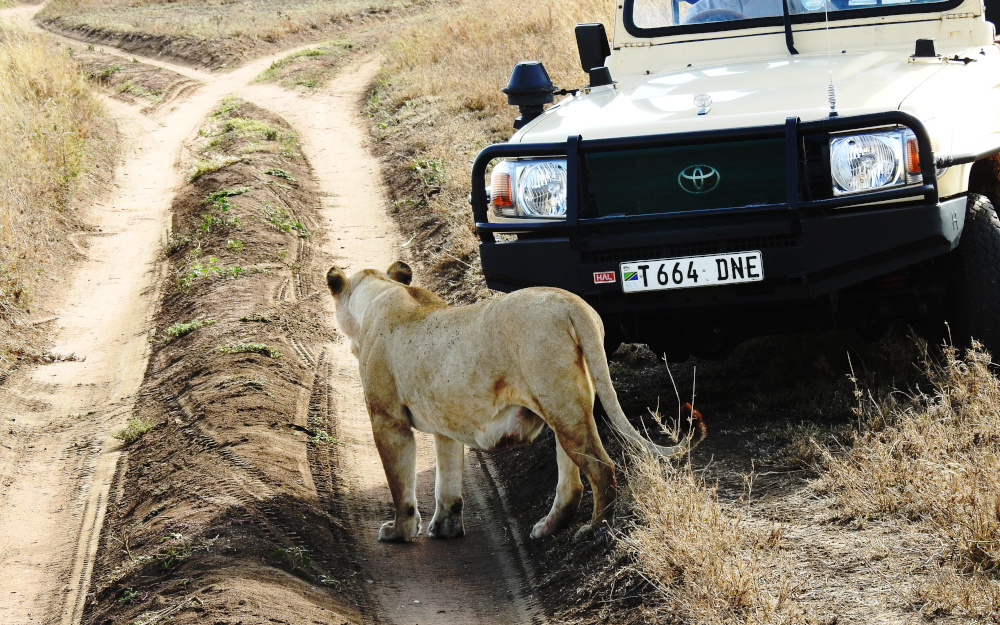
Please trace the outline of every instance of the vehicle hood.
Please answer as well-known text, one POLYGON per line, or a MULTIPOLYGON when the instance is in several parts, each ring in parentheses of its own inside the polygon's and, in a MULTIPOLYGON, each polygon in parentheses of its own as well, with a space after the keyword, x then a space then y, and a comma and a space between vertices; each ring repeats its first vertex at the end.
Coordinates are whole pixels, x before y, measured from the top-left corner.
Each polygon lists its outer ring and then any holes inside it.
POLYGON ((832 69, 836 91, 837 112, 842 116, 900 109, 907 97, 939 73, 961 71, 963 64, 909 62, 910 51, 897 50, 849 54, 802 56, 757 60, 639 76, 622 76, 614 87, 606 86, 565 99, 529 124, 512 138, 512 142, 562 142, 569 136, 580 135, 588 139, 713 130, 717 129, 782 124, 788 116, 798 116, 803 122, 823 118, 829 114, 828 86, 832 69), (707 93, 712 99, 710 112, 700 116, 694 98, 707 93))

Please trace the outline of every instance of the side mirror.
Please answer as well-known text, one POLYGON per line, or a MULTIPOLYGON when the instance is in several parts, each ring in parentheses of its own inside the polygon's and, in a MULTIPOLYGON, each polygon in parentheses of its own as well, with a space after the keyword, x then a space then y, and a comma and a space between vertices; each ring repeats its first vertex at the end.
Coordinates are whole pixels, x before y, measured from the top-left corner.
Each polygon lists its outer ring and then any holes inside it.
POLYGON ((610 54, 610 48, 603 23, 583 23, 576 26, 575 33, 581 64, 583 71, 589 73, 591 69, 605 65, 605 60, 610 54))

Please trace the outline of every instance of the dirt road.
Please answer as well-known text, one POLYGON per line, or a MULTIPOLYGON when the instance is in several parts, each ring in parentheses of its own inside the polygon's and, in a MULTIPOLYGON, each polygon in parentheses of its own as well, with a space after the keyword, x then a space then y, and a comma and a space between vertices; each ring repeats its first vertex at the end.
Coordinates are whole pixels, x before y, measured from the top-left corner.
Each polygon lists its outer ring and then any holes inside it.
MULTIPOLYGON (((183 178, 179 168, 183 147, 201 120, 225 95, 236 94, 285 118, 296 129, 324 196, 322 210, 329 238, 318 242, 320 249, 348 269, 387 266, 400 255, 399 238, 387 216, 378 165, 364 148, 367 133, 357 114, 358 104, 379 65, 372 59, 350 69, 330 88, 304 96, 272 86, 248 84, 275 59, 261 59, 229 74, 215 75, 127 54, 177 72, 199 84, 148 117, 133 107, 108 99, 108 107, 117 120, 127 149, 117 170, 112 195, 88 209, 87 219, 101 230, 77 237, 76 244, 88 258, 65 272, 66 290, 47 299, 38 315, 47 318, 60 362, 18 369, 0 384, 0 418, 17 444, 0 457, 0 537, 0 623, 80 623, 110 485, 123 451, 109 433, 122 426, 131 414, 146 366, 151 322, 162 277, 158 251, 169 229, 171 196, 183 178)), ((412 546, 382 545, 374 539, 391 500, 374 448, 353 357, 344 341, 326 345, 326 363, 340 437, 347 445, 339 454, 348 490, 348 506, 365 577, 376 608, 363 617, 377 623, 512 623, 541 622, 508 522, 477 455, 467 456, 467 538, 455 541, 420 541, 412 546)), ((433 504, 433 450, 429 439, 420 439, 419 490, 427 519, 433 504)), ((0 18, 30 29, 36 5, 0 13, 0 18)), ((327 301, 327 317, 332 324, 332 301, 327 301)))

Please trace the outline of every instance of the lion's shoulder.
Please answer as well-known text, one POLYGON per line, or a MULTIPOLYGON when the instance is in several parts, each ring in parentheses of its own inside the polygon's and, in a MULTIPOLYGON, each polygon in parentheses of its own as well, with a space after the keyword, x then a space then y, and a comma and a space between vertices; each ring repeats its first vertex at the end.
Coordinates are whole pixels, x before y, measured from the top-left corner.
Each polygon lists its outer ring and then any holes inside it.
POLYGON ((434 309, 447 307, 448 305, 443 299, 434 293, 424 288, 407 285, 404 288, 412 299, 421 307, 434 309))

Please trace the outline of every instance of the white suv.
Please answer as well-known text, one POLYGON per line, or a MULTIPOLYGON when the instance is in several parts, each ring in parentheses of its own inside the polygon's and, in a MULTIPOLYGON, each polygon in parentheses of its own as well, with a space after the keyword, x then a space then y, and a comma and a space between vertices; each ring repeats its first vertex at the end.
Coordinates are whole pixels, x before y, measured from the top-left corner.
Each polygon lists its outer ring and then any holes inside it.
POLYGON ((487 285, 504 292, 531 285, 558 286, 582 295, 603 315, 610 341, 644 342, 675 357, 718 354, 748 337, 816 328, 853 327, 874 332, 899 319, 939 332, 949 320, 954 337, 975 338, 1000 349, 1000 225, 994 207, 1000 188, 1000 51, 980 0, 697 0, 619 0, 612 46, 600 23, 577 26, 581 63, 591 81, 576 91, 556 91, 540 62, 518 63, 504 92, 520 110, 511 141, 483 149, 473 166, 472 201, 487 285), (567 96, 550 107, 554 94, 567 96))

